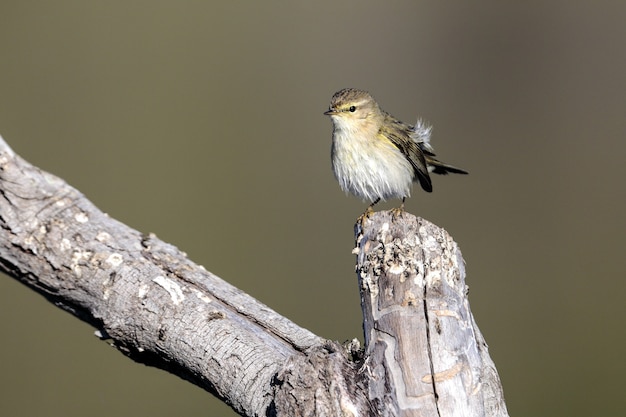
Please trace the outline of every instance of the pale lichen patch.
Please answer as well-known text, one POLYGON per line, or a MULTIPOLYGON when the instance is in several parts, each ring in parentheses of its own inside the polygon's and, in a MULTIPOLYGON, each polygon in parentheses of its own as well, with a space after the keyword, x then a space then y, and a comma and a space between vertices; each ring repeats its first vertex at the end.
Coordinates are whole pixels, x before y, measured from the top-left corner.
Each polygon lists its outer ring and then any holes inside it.
POLYGON ((110 267, 116 267, 123 263, 123 256, 118 253, 113 253, 109 255, 105 261, 108 264, 112 266, 110 267))
POLYGON ((71 269, 78 278, 82 277, 82 272, 81 268, 79 264, 84 262, 90 259, 93 254, 91 251, 77 250, 72 254, 71 266, 70 264, 71 269))
POLYGON ((85 223, 89 221, 87 214, 81 211, 74 215, 74 219, 79 223, 85 223))
POLYGON ((144 298, 147 294, 149 290, 149 286, 145 284, 142 284, 139 288, 138 293, 138 297, 140 298, 144 298))
POLYGON ((111 239, 111 235, 103 230, 96 235, 96 240, 97 240, 102 243, 109 241, 111 239))
POLYGON ((193 289, 193 291, 198 298, 202 301, 206 303, 210 303, 211 301, 210 297, 207 296, 207 295, 196 289, 193 289))
POLYGON ((71 250, 71 244, 70 240, 66 238, 62 238, 60 243, 59 245, 59 249, 62 251, 66 251, 71 250))
POLYGON ((404 265, 400 263, 394 263, 390 265, 389 270, 390 273, 398 275, 402 274, 405 270, 406 269, 404 265))
POLYGON ((169 293, 173 303, 176 305, 180 304, 185 298, 181 288, 177 283, 172 280, 162 276, 157 276, 152 280, 163 288, 169 293))
POLYGON ((37 247, 35 243, 35 239, 31 234, 24 239, 24 246, 30 250, 33 254, 38 255, 38 252, 37 247))

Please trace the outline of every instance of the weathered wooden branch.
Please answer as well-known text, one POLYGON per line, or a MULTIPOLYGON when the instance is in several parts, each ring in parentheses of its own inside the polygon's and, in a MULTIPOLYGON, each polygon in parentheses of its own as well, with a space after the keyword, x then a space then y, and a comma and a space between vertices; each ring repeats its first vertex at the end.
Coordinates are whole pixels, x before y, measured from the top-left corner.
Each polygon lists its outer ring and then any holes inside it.
POLYGON ((359 349, 356 342, 346 346, 319 338, 187 259, 183 252, 151 235, 145 235, 103 214, 79 192, 60 179, 25 162, 0 138, 0 270, 24 283, 56 305, 98 328, 97 334, 134 360, 172 372, 218 396, 244 416, 507 416, 497 372, 488 355, 486 345, 472 317, 466 295, 463 261, 456 245, 445 231, 407 213, 393 220, 387 213, 378 213, 364 223, 357 240, 358 271, 365 322, 365 349, 359 349))
POLYGON ((507 416, 507 412, 497 371, 488 354, 487 346, 471 314, 465 282, 464 260, 458 247, 446 231, 423 219, 403 213, 400 221, 390 213, 377 213, 358 235, 357 268, 361 290, 361 300, 364 316, 366 367, 371 377, 369 381, 369 396, 379 409, 394 410, 386 415, 401 416, 507 416))

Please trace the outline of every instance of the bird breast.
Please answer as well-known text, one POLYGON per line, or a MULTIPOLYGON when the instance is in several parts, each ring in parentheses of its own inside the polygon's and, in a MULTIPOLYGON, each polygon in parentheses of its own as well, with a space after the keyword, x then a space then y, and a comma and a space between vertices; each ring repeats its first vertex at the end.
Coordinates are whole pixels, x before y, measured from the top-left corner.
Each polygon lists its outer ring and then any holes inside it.
POLYGON ((372 202, 379 198, 383 200, 394 198, 400 198, 409 197, 414 174, 412 166, 408 160, 392 142, 377 133, 369 132, 359 134, 348 126, 335 126, 331 153, 334 174, 344 192, 349 192, 368 202, 372 202))

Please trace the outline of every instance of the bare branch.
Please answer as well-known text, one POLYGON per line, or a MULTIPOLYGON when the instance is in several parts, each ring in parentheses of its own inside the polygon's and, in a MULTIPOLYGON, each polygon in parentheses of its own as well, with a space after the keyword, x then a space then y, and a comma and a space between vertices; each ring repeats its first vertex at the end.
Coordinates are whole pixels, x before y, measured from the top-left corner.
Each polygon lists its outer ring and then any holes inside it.
POLYGON ((167 370, 208 390, 225 401, 241 414, 252 415, 268 408, 273 399, 275 378, 286 362, 306 357, 305 352, 312 349, 326 351, 327 342, 281 316, 266 306, 187 259, 184 253, 151 235, 144 235, 116 221, 100 211, 80 193, 60 179, 29 164, 17 156, 0 137, 0 269, 40 293, 54 304, 96 327, 103 338, 110 339, 116 348, 136 361, 167 370))
POLYGON ((460 251, 445 230, 407 213, 395 219, 388 213, 377 213, 357 228, 357 265, 365 323, 365 350, 359 349, 357 341, 346 347, 321 338, 300 327, 186 258, 185 253, 153 236, 143 234, 105 215, 66 182, 23 161, 0 139, 0 269, 46 297, 51 302, 98 328, 97 334, 133 360, 167 370, 215 394, 243 416, 507 416, 497 372, 488 355, 487 348, 469 310, 460 251))

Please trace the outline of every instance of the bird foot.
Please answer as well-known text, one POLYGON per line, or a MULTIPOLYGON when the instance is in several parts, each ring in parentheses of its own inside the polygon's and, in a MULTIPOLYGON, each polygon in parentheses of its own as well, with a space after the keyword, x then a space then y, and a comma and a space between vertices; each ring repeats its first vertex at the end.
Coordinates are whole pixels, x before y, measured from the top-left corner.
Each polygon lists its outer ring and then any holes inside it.
POLYGON ((403 213, 405 212, 404 207, 404 203, 402 203, 399 208, 394 208, 390 210, 392 215, 392 221, 396 221, 397 219, 402 217, 403 213))
POLYGON ((359 223, 362 225, 363 225, 365 221, 371 217, 374 213, 373 209, 371 204, 365 211, 365 212, 360 215, 357 220, 357 223, 359 223))

